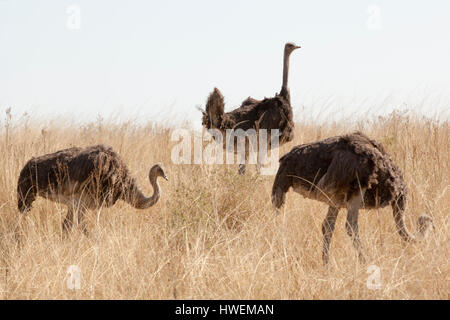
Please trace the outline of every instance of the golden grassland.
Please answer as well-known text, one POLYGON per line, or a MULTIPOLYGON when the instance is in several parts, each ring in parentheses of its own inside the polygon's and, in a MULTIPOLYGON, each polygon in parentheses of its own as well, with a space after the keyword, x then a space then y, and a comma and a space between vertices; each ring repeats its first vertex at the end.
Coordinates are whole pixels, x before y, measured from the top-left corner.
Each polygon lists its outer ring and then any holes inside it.
POLYGON ((344 227, 346 212, 341 210, 332 242, 330 265, 324 269, 321 258, 322 238, 321 227, 327 208, 324 204, 303 198, 292 192, 288 193, 285 209, 279 216, 274 216, 270 201, 273 176, 258 176, 254 167, 250 167, 245 177, 237 175, 237 165, 174 165, 171 160, 170 129, 151 124, 139 125, 133 122, 96 121, 83 125, 54 120, 43 123, 24 118, 1 121, 0 151, 0 298, 5 299, 449 299, 450 270, 449 229, 450 130, 448 121, 429 120, 418 116, 394 113, 389 116, 356 122, 321 124, 296 123, 295 141, 281 147, 282 155, 295 145, 359 129, 382 143, 402 170, 410 191, 406 221, 410 230, 415 232, 417 216, 425 212, 434 218, 435 229, 423 243, 405 244, 396 232, 390 208, 360 211, 360 233, 367 259, 367 264, 360 264, 344 227), (149 210, 139 211, 120 201, 113 207, 86 213, 90 235, 86 237, 77 225, 67 237, 62 236, 61 224, 66 212, 66 207, 38 198, 27 217, 21 217, 17 209, 16 186, 19 172, 29 158, 72 146, 86 146, 98 143, 110 144, 123 158, 145 192, 150 195, 152 191, 147 178, 150 166, 158 161, 164 164, 170 181, 160 181, 163 192, 160 201, 149 210), (81 290, 69 290, 66 285, 69 265, 79 266, 81 273, 81 290), (380 266, 381 288, 373 291, 366 286, 368 265, 380 266), (22 244, 18 245, 13 234, 18 223, 22 234, 22 244))

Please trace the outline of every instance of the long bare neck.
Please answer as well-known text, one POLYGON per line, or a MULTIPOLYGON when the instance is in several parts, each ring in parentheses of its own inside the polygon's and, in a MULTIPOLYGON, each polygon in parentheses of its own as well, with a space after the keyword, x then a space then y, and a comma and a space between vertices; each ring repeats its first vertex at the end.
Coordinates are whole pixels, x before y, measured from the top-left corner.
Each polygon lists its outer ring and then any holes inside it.
POLYGON ((150 182, 152 186, 154 191, 152 196, 148 197, 145 196, 136 184, 131 187, 131 191, 129 195, 126 200, 129 203, 133 206, 138 209, 146 209, 154 205, 159 200, 160 196, 160 188, 156 176, 150 176, 150 182))
POLYGON ((280 94, 284 95, 285 94, 289 92, 288 89, 288 83, 289 65, 289 59, 290 53, 286 50, 284 51, 283 66, 283 79, 282 86, 280 94))

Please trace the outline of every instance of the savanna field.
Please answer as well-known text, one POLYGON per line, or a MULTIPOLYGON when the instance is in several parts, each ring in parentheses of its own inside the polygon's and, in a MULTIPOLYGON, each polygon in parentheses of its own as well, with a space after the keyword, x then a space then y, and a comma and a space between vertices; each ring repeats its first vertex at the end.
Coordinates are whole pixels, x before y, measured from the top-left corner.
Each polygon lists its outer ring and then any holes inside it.
POLYGON ((450 290, 450 226, 448 213, 450 209, 450 130, 448 120, 432 120, 412 114, 395 112, 385 117, 375 117, 359 121, 316 124, 306 121, 296 123, 294 141, 280 147, 280 156, 296 145, 359 129, 383 145, 402 171, 410 191, 406 220, 409 230, 415 233, 417 217, 424 212, 433 217, 435 228, 424 242, 413 244, 404 243, 396 231, 391 209, 360 210, 360 234, 367 260, 366 264, 360 264, 344 225, 347 212, 340 211, 331 245, 330 262, 326 269, 322 264, 322 223, 328 208, 324 203, 305 199, 291 191, 287 195, 286 205, 280 215, 275 216, 269 200, 274 176, 258 176, 254 165, 249 167, 245 176, 237 175, 237 165, 174 165, 171 160, 171 148, 178 143, 170 140, 172 126, 98 119, 84 125, 62 120, 47 120, 42 122, 27 116, 2 115, 0 137, 0 299, 448 299, 450 290), (65 206, 38 198, 27 216, 22 218, 18 211, 16 191, 18 175, 24 164, 32 157, 74 146, 86 146, 99 143, 111 145, 123 158, 147 196, 153 192, 148 180, 148 171, 153 164, 159 162, 164 164, 169 181, 160 180, 162 195, 160 201, 148 210, 138 210, 119 200, 114 207, 87 212, 86 217, 90 234, 87 238, 76 224, 68 236, 63 236, 61 225, 67 210, 65 206), (72 265, 78 266, 81 272, 80 290, 70 290, 67 286, 67 268, 72 265), (380 289, 370 289, 367 285, 369 265, 380 267, 380 289))

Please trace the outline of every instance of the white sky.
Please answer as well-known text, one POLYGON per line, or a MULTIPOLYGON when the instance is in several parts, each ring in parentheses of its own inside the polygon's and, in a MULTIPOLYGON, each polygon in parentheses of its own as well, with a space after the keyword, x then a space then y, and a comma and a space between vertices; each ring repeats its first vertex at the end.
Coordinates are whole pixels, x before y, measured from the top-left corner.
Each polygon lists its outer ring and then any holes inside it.
POLYGON ((303 46, 291 55, 290 83, 292 106, 297 117, 301 112, 321 114, 325 109, 327 116, 334 117, 344 111, 362 113, 368 112, 384 113, 403 106, 423 113, 448 115, 450 104, 450 1, 353 0, 333 1, 234 1, 210 1, 41 0, 0 0, 0 112, 11 106, 15 115, 27 111, 40 116, 66 115, 89 120, 99 114, 106 117, 113 112, 137 116, 145 120, 186 119, 199 122, 200 114, 194 106, 203 105, 209 92, 216 85, 225 96, 228 110, 237 106, 248 96, 259 98, 272 96, 280 90, 283 46, 287 40, 303 46), (69 28, 67 24, 77 25, 76 14, 67 11, 72 4, 80 9, 80 29, 69 28))

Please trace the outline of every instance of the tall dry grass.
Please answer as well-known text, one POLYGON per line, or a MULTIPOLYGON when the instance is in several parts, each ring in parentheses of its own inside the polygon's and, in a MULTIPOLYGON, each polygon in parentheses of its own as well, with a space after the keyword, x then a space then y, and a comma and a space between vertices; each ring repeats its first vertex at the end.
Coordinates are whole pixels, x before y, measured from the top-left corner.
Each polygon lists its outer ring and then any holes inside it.
POLYGON ((344 226, 345 212, 341 210, 332 242, 330 266, 323 268, 321 260, 321 225, 327 209, 324 204, 302 198, 291 191, 287 196, 287 204, 281 216, 274 217, 269 200, 273 176, 257 176, 253 167, 245 176, 237 176, 237 166, 174 165, 171 161, 170 129, 151 125, 138 125, 134 122, 96 121, 82 126, 58 120, 41 122, 24 117, 3 119, 0 140, 0 297, 4 299, 307 299, 448 299, 450 274, 449 226, 450 132, 448 122, 428 120, 413 115, 394 113, 389 117, 366 120, 355 123, 332 123, 320 125, 297 123, 294 141, 282 147, 281 155, 295 145, 359 129, 382 143, 402 170, 410 190, 407 224, 413 231, 418 216, 424 212, 434 217, 436 229, 424 243, 406 245, 397 234, 390 209, 360 211, 360 233, 368 261, 366 265, 360 265, 344 226), (122 156, 146 193, 152 192, 147 179, 149 167, 156 162, 164 163, 170 182, 161 181, 163 193, 159 202, 149 210, 139 211, 120 201, 113 207, 89 212, 87 216, 90 236, 86 237, 77 226, 67 237, 62 237, 61 224, 66 212, 66 207, 41 199, 37 200, 28 216, 21 219, 16 207, 16 185, 19 172, 29 158, 72 146, 85 146, 98 143, 110 144, 122 156), (81 290, 69 290, 66 285, 69 265, 78 265, 82 271, 81 290), (368 265, 380 266, 381 274, 381 288, 373 291, 366 286, 368 265), (18 246, 13 232, 19 220, 24 237, 18 246))

